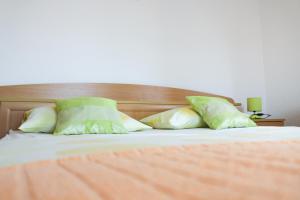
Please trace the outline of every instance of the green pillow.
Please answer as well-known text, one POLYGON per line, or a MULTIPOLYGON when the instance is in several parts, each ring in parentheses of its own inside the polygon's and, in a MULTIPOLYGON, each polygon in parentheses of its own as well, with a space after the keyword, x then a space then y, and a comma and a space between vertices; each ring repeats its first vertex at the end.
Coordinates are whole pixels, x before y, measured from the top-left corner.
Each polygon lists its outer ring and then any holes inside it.
POLYGON ((199 115, 189 107, 180 107, 182 108, 177 108, 149 116, 140 121, 154 128, 159 129, 179 129, 192 128, 207 127, 206 123, 205 123, 199 115))
POLYGON ((78 97, 80 98, 75 98, 56 101, 56 107, 58 114, 56 127, 54 133, 55 135, 70 134, 92 134, 101 133, 105 134, 112 133, 128 133, 122 122, 116 105, 116 101, 110 99, 93 97, 78 97))
POLYGON ((130 132, 137 131, 148 130, 153 128, 136 120, 132 118, 124 113, 120 112, 121 117, 124 127, 130 132))
POLYGON ((239 111, 238 109, 225 99, 216 97, 198 96, 189 96, 186 97, 189 102, 193 107, 203 118, 210 128, 215 129, 235 128, 244 127, 253 127, 257 125, 249 118, 249 116, 239 111))
POLYGON ((56 121, 56 113, 54 108, 52 107, 48 107, 44 106, 46 107, 38 107, 33 109, 26 112, 25 113, 25 120, 18 129, 24 132, 32 132, 36 133, 39 132, 48 133, 52 133, 55 127, 56 121))

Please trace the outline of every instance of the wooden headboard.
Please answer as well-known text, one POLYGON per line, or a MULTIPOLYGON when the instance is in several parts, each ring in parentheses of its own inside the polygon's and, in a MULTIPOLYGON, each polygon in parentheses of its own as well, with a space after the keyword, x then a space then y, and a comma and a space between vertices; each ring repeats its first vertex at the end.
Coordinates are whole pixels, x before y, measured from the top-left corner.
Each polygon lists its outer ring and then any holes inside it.
POLYGON ((68 83, 66 84, 42 84, 24 85, 0 86, 0 138, 6 135, 10 129, 17 129, 21 122, 25 111, 38 106, 49 105, 54 105, 55 99, 83 96, 94 96, 110 98, 118 101, 118 106, 119 110, 126 113, 132 117, 139 119, 149 115, 176 107, 188 105, 185 99, 185 96, 193 95, 216 96, 225 98, 233 104, 239 106, 232 98, 217 95, 208 93, 182 89, 166 87, 144 85, 124 84, 96 83, 68 83))

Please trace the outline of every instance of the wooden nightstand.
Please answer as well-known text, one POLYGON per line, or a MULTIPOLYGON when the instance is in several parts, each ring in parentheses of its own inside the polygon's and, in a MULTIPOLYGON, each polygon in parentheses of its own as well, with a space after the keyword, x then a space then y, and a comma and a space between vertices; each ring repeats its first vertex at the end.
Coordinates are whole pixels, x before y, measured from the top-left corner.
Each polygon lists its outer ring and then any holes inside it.
POLYGON ((284 123, 285 119, 258 119, 254 120, 258 126, 284 126, 284 123))

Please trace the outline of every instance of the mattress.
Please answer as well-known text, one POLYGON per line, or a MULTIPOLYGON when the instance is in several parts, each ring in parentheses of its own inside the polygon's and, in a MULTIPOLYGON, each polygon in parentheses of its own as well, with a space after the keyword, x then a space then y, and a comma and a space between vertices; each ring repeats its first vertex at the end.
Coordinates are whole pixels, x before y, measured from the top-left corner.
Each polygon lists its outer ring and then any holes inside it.
POLYGON ((136 133, 112 135, 89 135, 57 136, 33 133, 23 134, 13 131, 0 141, 1 162, 0 173, 0 199, 11 200, 27 199, 36 200, 70 199, 75 200, 113 200, 120 199, 133 200, 137 199, 150 200, 179 200, 183 199, 208 200, 240 199, 247 200, 275 200, 283 199, 296 200, 300 199, 300 128, 292 127, 258 127, 243 129, 231 129, 216 131, 208 129, 168 130, 154 130, 136 133))
POLYGON ((32 133, 22 133, 18 131, 10 131, 9 134, 0 140, 0 167, 10 166, 15 164, 19 164, 33 161, 55 159, 78 155, 83 155, 93 153, 115 152, 126 151, 132 149, 141 149, 153 147, 179 146, 184 145, 206 144, 219 143, 246 142, 272 141, 300 139, 300 127, 254 127, 252 128, 242 128, 219 130, 214 130, 202 128, 195 129, 173 130, 151 130, 126 134, 90 134, 82 135, 60 136, 55 136, 50 134, 32 133))

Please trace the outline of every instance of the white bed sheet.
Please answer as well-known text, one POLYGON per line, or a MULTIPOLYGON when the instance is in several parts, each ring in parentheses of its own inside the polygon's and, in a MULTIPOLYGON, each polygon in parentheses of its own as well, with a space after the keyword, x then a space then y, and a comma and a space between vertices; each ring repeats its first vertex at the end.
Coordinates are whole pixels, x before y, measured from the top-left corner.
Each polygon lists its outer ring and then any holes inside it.
POLYGON ((243 128, 219 130, 203 129, 204 128, 177 130, 151 130, 126 134, 94 134, 82 135, 60 136, 55 136, 50 134, 32 133, 22 133, 19 131, 10 131, 9 134, 0 140, 0 166, 6 166, 33 161, 51 159, 55 159, 68 156, 109 151, 119 151, 138 148, 180 145, 236 142, 264 141, 300 139, 300 127, 255 127, 251 128, 243 128))

